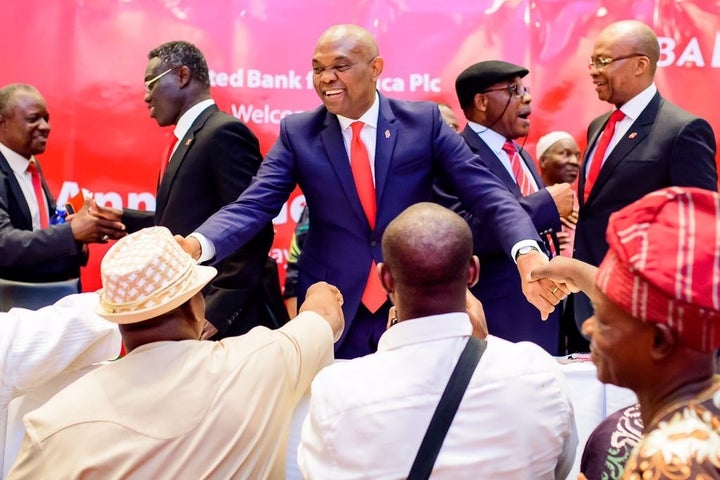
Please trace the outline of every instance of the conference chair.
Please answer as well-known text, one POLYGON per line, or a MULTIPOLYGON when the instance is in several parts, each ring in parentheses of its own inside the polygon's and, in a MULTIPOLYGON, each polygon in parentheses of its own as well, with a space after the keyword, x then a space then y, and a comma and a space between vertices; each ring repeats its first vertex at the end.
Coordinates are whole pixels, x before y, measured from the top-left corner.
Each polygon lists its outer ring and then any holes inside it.
POLYGON ((15 281, 0 278, 0 312, 6 312, 15 307, 20 307, 35 310, 54 303, 58 300, 70 294, 78 293, 80 290, 80 280, 77 278, 63 281, 40 283, 31 283, 15 281))

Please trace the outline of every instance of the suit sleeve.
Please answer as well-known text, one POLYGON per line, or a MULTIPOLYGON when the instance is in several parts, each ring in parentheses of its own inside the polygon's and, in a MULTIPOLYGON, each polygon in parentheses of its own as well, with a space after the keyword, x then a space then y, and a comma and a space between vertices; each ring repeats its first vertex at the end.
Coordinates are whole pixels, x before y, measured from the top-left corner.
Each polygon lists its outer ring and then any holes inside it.
POLYGON ((32 265, 62 257, 74 256, 81 253, 81 249, 74 239, 71 228, 70 223, 65 223, 34 231, 19 229, 14 226, 9 213, 9 202, 7 185, 2 184, 0 195, 0 266, 4 267, 15 266, 32 265))
POLYGON ((121 221, 126 226, 128 233, 132 233, 142 229, 154 226, 155 220, 153 211, 144 211, 132 209, 123 209, 121 221))
POLYGON ((520 241, 525 240, 541 241, 531 219, 512 194, 468 147, 462 137, 445 125, 438 110, 433 126, 435 138, 435 155, 440 169, 458 193, 458 197, 466 210, 470 212, 481 227, 477 229, 477 237, 476 241, 482 244, 491 244, 499 242, 501 249, 509 255, 513 246, 520 241))
POLYGON ((670 185, 697 187, 718 192, 717 166, 715 161, 716 147, 715 137, 711 127, 708 122, 700 118, 696 118, 684 126, 677 137, 672 149, 670 169, 670 185))
POLYGON ((230 203, 212 216, 196 230, 209 239, 216 248, 215 262, 220 261, 244 245, 277 215, 296 185, 295 156, 284 119, 280 127, 280 134, 275 144, 262 162, 257 174, 241 197, 230 203))

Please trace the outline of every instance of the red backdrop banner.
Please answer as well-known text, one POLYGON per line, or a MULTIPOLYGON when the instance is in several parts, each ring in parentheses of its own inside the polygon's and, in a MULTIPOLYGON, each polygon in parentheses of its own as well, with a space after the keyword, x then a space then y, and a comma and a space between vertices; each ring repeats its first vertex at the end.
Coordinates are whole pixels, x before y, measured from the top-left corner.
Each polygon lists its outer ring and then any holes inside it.
MULTIPOLYGON (((370 0, 351 3, 323 0, 82 0, 55 2, 44 0, 12 0, 3 4, 0 33, 5 48, 0 84, 21 82, 36 85, 48 101, 52 130, 47 151, 40 158, 52 191, 61 203, 83 187, 94 193, 99 202, 117 207, 154 208, 159 159, 164 148, 165 134, 149 116, 143 100, 143 78, 149 50, 163 42, 180 39, 194 42, 204 53, 210 66, 214 97, 221 109, 241 119, 257 134, 264 154, 276 139, 280 119, 292 112, 313 109, 320 103, 312 88, 310 59, 316 39, 328 26, 338 23, 354 23, 366 27, 377 39, 386 66, 378 86, 383 93, 396 98, 435 100, 450 104, 462 120, 454 90, 454 77, 467 66, 480 60, 501 59, 526 66, 531 72, 524 82, 530 86, 533 98, 530 134, 523 145, 533 155, 535 141, 543 134, 556 129, 568 130, 584 148, 587 123, 611 106, 598 100, 586 68, 597 33, 614 20, 633 18, 649 23, 660 39, 661 57, 656 83, 663 96, 709 121, 717 132, 720 127, 720 113, 708 94, 720 81, 720 5, 715 1, 638 0, 633 2, 609 0, 444 0, 370 0)), ((290 237, 304 202, 297 190, 275 220, 276 239, 272 254, 284 268, 290 237)), ((99 289, 99 262, 108 246, 94 245, 83 275, 84 290, 99 289)))

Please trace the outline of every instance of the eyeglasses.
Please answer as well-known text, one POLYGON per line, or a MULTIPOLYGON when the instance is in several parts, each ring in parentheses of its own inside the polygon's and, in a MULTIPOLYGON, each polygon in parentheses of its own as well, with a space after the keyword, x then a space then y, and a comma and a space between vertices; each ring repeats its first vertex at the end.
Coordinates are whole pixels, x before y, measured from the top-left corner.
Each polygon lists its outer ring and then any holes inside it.
POLYGON ((173 67, 172 67, 149 80, 144 82, 145 90, 146 93, 148 94, 152 91, 153 87, 153 85, 168 73, 177 68, 180 68, 177 66, 173 67))
POLYGON ((522 97, 530 93, 530 88, 526 86, 521 84, 514 84, 509 84, 503 87, 494 88, 485 90, 480 93, 486 93, 496 91, 507 91, 511 96, 515 96, 522 97))
POLYGON ((597 58, 592 60, 588 63, 588 67, 591 71, 594 67, 597 71, 601 71, 611 64, 611 63, 626 59, 643 56, 648 56, 640 53, 634 53, 632 54, 626 55, 613 58, 597 58))

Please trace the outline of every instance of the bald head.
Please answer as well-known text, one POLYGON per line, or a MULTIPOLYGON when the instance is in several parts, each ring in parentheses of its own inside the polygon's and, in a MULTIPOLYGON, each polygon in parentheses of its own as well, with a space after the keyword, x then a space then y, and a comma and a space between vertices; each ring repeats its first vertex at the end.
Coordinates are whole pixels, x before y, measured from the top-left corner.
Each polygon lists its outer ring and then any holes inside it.
POLYGON ((316 92, 330 113, 358 120, 372 105, 376 96, 376 83, 383 69, 384 61, 378 54, 378 48, 374 38, 367 30, 355 25, 336 25, 325 31, 320 37, 316 45, 312 60, 313 82, 316 92))
POLYGON ((373 36, 365 29, 357 25, 349 24, 343 24, 339 25, 335 25, 326 30, 320 37, 316 45, 316 49, 322 45, 340 42, 347 43, 352 43, 354 46, 353 50, 366 55, 368 60, 379 54, 377 44, 373 36))
POLYGON ((419 203, 408 208, 391 222, 385 231, 382 240, 384 262, 390 269, 397 284, 423 291, 431 292, 439 286, 457 285, 463 296, 467 284, 468 264, 472 256, 472 237, 469 227, 463 219, 451 211, 434 203, 419 203))
POLYGON ((628 52, 633 52, 647 56, 650 60, 650 70, 653 75, 656 69, 659 58, 659 45, 657 37, 653 30, 643 22, 635 20, 624 20, 613 23, 600 32, 599 40, 604 39, 615 44, 616 46, 625 47, 628 52))

